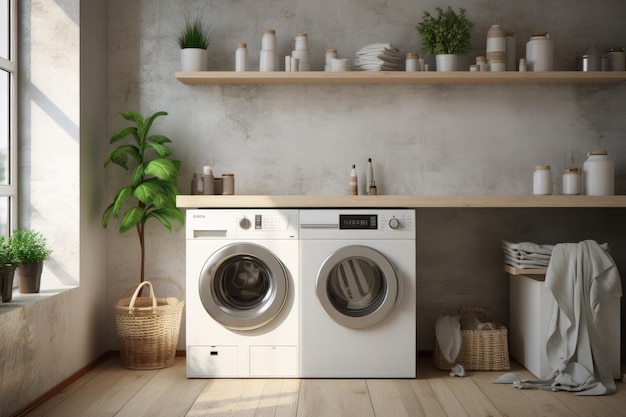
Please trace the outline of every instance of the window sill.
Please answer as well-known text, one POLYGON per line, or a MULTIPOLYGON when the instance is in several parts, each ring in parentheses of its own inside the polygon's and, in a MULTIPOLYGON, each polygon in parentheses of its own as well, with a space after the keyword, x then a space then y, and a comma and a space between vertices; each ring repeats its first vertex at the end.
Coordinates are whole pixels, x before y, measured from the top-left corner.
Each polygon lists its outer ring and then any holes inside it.
POLYGON ((74 285, 70 286, 67 286, 60 286, 45 288, 42 286, 39 293, 20 293, 18 288, 14 288, 12 300, 9 302, 0 302, 0 315, 35 303, 73 289, 77 288, 79 287, 74 285))

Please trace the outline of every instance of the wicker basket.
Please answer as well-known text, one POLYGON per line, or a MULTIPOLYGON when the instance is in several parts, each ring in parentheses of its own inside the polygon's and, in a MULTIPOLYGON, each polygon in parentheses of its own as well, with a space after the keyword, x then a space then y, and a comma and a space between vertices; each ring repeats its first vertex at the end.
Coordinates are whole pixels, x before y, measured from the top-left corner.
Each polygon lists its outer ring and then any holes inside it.
POLYGON ((161 298, 155 298, 151 282, 146 281, 137 286, 131 298, 121 298, 115 304, 115 316, 122 366, 132 369, 157 369, 172 366, 175 357, 184 302, 173 297, 161 298), (149 297, 138 297, 140 292, 144 285, 149 286, 149 297))
MULTIPOLYGON (((461 330, 461 348, 455 363, 461 364, 467 370, 510 370, 510 364, 508 342, 508 331, 506 327, 496 323, 496 330, 461 330)), ((439 369, 450 370, 455 365, 445 360, 442 353, 437 340, 435 342, 433 357, 433 365, 439 369)), ((483 317, 485 321, 491 321, 490 317, 485 309, 474 307, 463 307, 460 311, 461 314, 472 312, 483 317)))

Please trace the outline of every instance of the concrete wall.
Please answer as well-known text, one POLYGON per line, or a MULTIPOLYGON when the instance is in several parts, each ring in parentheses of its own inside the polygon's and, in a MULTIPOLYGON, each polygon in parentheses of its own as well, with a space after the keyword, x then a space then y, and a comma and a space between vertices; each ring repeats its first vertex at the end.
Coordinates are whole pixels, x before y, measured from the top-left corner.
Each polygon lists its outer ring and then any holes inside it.
POLYGON ((54 252, 46 262, 42 280, 42 288, 51 282, 79 287, 28 305, 0 314, 0 352, 0 416, 12 415, 89 363, 106 352, 108 339, 102 331, 106 299, 106 237, 99 224, 102 202, 103 177, 92 168, 101 164, 106 135, 105 42, 104 1, 55 0, 20 1, 20 98, 20 226, 35 228, 45 234, 54 252), (79 31, 82 23, 90 31, 79 31))
MULTIPOLYGON (((187 86, 174 79, 174 72, 180 68, 174 28, 186 12, 210 18, 214 37, 210 48, 210 70, 233 70, 236 42, 248 42, 251 69, 257 69, 262 29, 276 28, 281 56, 290 53, 296 32, 308 32, 315 70, 322 70, 325 48, 337 48, 341 57, 353 58, 357 49, 374 42, 389 42, 403 51, 420 51, 420 39, 415 28, 424 10, 433 11, 440 2, 399 0, 245 1, 188 1, 168 0, 140 2, 109 1, 109 121, 112 132, 124 122, 115 112, 135 108, 146 114, 163 109, 170 114, 154 127, 173 138, 176 155, 183 161, 180 189, 187 194, 191 175, 207 163, 218 173, 235 172, 237 194, 347 194, 350 165, 356 164, 363 179, 367 158, 372 156, 379 194, 529 194, 535 164, 551 164, 560 185, 560 174, 567 166, 582 166, 587 151, 606 148, 616 161, 617 191, 626 194, 626 149, 623 145, 626 123, 620 112, 626 95, 625 85, 596 86, 564 85, 542 86, 428 86, 424 85, 378 86, 187 86)), ((614 226, 621 223, 619 211, 585 210, 419 210, 418 227, 419 349, 432 349, 432 326, 437 313, 455 311, 460 305, 477 304, 487 306, 501 322, 508 323, 508 282, 501 269, 500 239, 535 240, 544 243, 591 237, 610 241, 618 255, 621 269, 626 271, 623 255, 626 243, 614 226)), ((554 40, 556 69, 573 70, 575 57, 594 41, 600 49, 626 43, 626 28, 619 19, 626 11, 626 4, 621 0, 583 1, 532 0, 528 2, 502 1, 450 1, 452 8, 464 7, 474 24, 471 53, 463 59, 466 64, 485 53, 486 31, 494 23, 515 31, 518 57, 523 57, 531 31, 548 30, 554 40)), ((167 277, 184 285, 184 231, 169 236, 157 225, 149 230, 147 276, 167 277)), ((112 301, 138 273, 136 236, 110 236, 109 288, 112 301)), ((112 175, 107 192, 112 196, 118 180, 112 175)))

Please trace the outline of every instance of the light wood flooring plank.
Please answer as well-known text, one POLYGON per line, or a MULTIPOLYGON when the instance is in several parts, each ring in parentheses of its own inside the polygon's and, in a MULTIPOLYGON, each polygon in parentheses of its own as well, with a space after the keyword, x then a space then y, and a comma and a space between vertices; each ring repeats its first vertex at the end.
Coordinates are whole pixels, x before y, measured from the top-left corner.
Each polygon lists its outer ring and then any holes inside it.
POLYGON ((292 417, 296 416, 300 386, 300 380, 296 379, 272 379, 267 381, 263 392, 263 396, 259 404, 255 417, 292 417))
POLYGON ((447 416, 462 417, 469 417, 469 414, 465 410, 463 405, 453 393, 446 381, 447 378, 453 378, 449 376, 449 371, 444 371, 436 369, 431 365, 421 366, 418 370, 418 374, 422 378, 426 378, 427 382, 435 397, 439 402, 443 410, 447 416))
POLYGON ((375 417, 366 383, 364 380, 326 379, 306 379, 302 381, 301 386, 297 413, 297 417, 375 417))
MULTIPOLYGON (((68 397, 44 416, 49 417, 58 417, 77 416, 88 417, 95 416, 102 417, 115 415, 123 405, 127 402, 155 375, 157 371, 132 371, 122 368, 119 364, 119 357, 117 361, 109 362, 107 366, 83 384, 68 397)), ((36 415, 37 410, 30 415, 36 415)))
POLYGON ((183 417, 194 403, 208 381, 200 379, 186 379, 185 358, 177 358, 173 366, 161 369, 125 404, 115 416, 120 417, 183 417))
POLYGON ((366 380, 373 408, 376 416, 412 417, 423 416, 427 415, 424 408, 417 397, 411 385, 411 380, 383 379, 366 380))

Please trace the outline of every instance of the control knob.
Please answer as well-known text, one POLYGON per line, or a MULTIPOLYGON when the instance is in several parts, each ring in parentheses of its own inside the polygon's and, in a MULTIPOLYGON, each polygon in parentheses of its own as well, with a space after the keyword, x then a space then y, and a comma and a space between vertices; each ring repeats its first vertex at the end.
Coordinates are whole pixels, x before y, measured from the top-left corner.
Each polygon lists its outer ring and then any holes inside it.
POLYGON ((244 230, 246 230, 250 229, 251 225, 252 225, 250 220, 246 217, 244 217, 240 220, 239 224, 240 228, 244 230))
POLYGON ((399 220, 394 217, 396 216, 393 216, 389 221, 389 227, 392 229, 397 229, 400 225, 400 224, 399 220))

